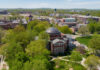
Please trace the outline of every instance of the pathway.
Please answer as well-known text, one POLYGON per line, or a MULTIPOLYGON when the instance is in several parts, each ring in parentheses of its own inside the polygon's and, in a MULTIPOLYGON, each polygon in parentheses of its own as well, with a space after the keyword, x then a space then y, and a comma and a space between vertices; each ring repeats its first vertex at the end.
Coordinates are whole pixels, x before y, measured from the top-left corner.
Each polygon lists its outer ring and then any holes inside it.
POLYGON ((63 59, 68 56, 64 56, 62 57, 53 58, 51 61, 53 61, 57 59, 58 59, 68 62, 70 61, 71 62, 80 64, 82 62, 73 61, 67 60, 69 59, 63 59))
POLYGON ((7 64, 4 60, 2 55, 0 55, 0 70, 4 69, 9 70, 9 68, 7 64))

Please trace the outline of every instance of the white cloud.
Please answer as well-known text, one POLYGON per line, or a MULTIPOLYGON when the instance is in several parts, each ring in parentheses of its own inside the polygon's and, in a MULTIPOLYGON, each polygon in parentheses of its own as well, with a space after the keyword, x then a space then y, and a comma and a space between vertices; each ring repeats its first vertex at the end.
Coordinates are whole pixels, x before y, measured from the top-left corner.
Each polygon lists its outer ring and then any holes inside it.
POLYGON ((88 10, 88 8, 92 9, 96 8, 100 8, 100 0, 96 1, 92 0, 91 1, 87 0, 86 2, 86 0, 82 1, 83 0, 78 0, 74 1, 76 0, 70 0, 72 1, 64 0, 66 1, 62 7, 65 8, 87 8, 88 10))

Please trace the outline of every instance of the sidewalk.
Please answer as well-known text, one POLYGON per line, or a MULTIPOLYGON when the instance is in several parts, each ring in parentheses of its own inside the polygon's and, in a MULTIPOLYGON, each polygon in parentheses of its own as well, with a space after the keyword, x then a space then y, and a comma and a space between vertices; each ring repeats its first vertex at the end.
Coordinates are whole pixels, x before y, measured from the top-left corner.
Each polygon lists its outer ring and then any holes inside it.
POLYGON ((6 62, 5 63, 4 61, 0 63, 0 70, 4 69, 9 70, 9 68, 6 62))

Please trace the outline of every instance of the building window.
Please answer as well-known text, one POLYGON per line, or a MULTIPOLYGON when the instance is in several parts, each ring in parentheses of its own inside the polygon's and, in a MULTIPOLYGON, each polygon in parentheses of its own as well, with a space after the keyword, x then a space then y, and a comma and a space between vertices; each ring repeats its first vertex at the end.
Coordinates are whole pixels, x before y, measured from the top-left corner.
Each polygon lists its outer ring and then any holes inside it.
POLYGON ((64 46, 64 43, 57 43, 55 44, 53 45, 55 46, 64 46))

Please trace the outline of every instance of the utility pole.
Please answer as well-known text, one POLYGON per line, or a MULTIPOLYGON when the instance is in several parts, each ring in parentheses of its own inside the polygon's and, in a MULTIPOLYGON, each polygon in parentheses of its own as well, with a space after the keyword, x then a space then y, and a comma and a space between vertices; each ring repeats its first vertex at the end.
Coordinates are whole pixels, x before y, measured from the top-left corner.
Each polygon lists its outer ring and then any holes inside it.
POLYGON ((54 22, 53 27, 55 27, 55 23, 56 15, 57 9, 54 9, 54 18, 53 16, 54 20, 53 19, 54 22))

